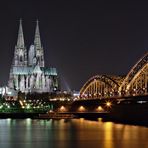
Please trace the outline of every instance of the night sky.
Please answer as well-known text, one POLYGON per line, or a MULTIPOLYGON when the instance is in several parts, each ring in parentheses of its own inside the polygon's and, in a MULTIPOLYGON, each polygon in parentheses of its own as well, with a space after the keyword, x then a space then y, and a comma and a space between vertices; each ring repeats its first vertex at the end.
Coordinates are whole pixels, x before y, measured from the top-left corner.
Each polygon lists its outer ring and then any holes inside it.
POLYGON ((46 66, 56 67, 58 71, 62 84, 62 89, 79 90, 86 81, 92 76, 97 74, 126 75, 130 69, 139 59, 142 56, 148 51, 148 2, 134 1, 106 1, 86 1, 88 0, 80 1, 66 1, 62 0, 58 1, 42 0, 38 3, 37 0, 18 0, 4 1, 0 0, 0 70, 1 68, 0 77, 0 85, 6 85, 8 80, 10 68, 12 62, 17 36, 19 21, 21 17, 23 21, 23 28, 27 50, 32 42, 33 44, 36 19, 39 19, 41 38, 44 49, 46 66))

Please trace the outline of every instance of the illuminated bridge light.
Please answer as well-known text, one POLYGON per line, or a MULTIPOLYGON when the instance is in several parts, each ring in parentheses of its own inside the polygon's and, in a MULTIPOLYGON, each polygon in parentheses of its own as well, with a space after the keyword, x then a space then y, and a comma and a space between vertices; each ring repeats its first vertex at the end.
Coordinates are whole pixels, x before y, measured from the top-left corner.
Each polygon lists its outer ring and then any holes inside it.
POLYGON ((111 107, 112 103, 111 105, 111 102, 107 101, 109 102, 106 102, 106 106, 109 107, 111 107))
POLYGON ((103 106, 98 106, 96 110, 97 111, 101 112, 105 110, 101 107, 103 106))
POLYGON ((65 112, 66 111, 66 107, 62 106, 61 106, 59 110, 61 112, 65 112))
POLYGON ((78 109, 78 111, 82 112, 86 111, 86 110, 84 106, 80 106, 78 109))

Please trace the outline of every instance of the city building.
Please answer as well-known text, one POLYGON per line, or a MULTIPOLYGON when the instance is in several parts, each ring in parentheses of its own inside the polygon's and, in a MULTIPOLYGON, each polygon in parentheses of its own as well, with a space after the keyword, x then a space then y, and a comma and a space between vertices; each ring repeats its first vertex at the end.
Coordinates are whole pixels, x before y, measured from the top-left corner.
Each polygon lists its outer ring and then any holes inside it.
POLYGON ((39 27, 39 23, 37 20, 36 25, 34 41, 34 44, 30 46, 29 50, 27 52, 26 46, 24 40, 23 30, 22 25, 22 21, 20 20, 19 28, 18 33, 18 37, 17 42, 15 47, 14 56, 13 62, 11 66, 9 79, 8 83, 8 87, 17 91, 26 92, 24 93, 35 92, 39 93, 46 92, 53 92, 57 90, 58 90, 59 86, 58 81, 58 77, 56 68, 46 67, 45 68, 44 54, 44 50, 42 45, 41 42, 39 27))

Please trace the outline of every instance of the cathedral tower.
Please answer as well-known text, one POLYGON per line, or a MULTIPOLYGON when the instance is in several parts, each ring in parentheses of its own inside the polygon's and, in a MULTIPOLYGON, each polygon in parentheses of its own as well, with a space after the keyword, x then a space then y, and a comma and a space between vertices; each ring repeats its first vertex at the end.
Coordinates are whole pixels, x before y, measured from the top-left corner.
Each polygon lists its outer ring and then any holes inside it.
POLYGON ((27 66, 27 51, 25 47, 24 40, 24 38, 22 26, 22 20, 20 19, 19 29, 18 34, 17 43, 15 47, 14 60, 13 65, 16 66, 27 66))
POLYGON ((41 43, 40 33, 39 28, 39 23, 37 19, 36 25, 35 34, 34 41, 34 45, 36 57, 36 59, 34 59, 34 63, 37 62, 35 63, 41 67, 44 67, 44 51, 42 46, 41 43))

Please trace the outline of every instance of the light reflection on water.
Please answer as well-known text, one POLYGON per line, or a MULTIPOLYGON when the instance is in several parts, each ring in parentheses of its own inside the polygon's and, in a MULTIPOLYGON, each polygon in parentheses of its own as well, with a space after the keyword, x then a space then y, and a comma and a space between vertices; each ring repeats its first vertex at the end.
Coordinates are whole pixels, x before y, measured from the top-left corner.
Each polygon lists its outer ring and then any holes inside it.
POLYGON ((99 119, 98 121, 90 121, 82 119, 74 119, 69 121, 61 120, 34 120, 27 118, 29 119, 0 119, 0 148, 14 148, 18 147, 23 148, 71 148, 75 147, 76 148, 97 148, 95 147, 104 148, 147 148, 148 146, 147 135, 148 137, 148 129, 147 127, 127 125, 121 124, 116 124, 112 122, 103 122, 99 119))

